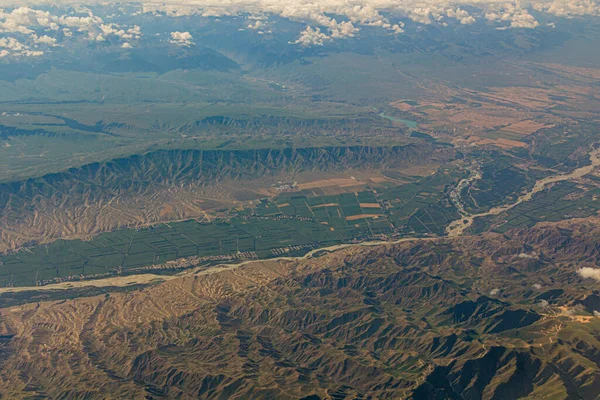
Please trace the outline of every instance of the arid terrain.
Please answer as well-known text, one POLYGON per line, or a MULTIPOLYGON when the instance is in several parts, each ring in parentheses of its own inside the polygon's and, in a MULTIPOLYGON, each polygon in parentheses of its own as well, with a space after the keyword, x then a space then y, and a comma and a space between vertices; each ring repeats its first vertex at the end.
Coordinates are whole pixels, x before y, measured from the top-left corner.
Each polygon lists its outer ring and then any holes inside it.
POLYGON ((379 398, 594 398, 599 384, 600 282, 581 272, 600 263, 599 219, 548 224, 531 229, 450 239, 418 240, 392 245, 351 247, 303 260, 252 262, 236 268, 188 275, 128 293, 110 293, 86 298, 46 301, 1 309, 0 393, 6 398, 29 397, 72 398, 98 397, 113 398, 221 398, 352 398, 368 396, 379 398))
POLYGON ((490 145, 504 149, 516 147, 526 147, 531 140, 522 140, 544 129, 549 129, 558 125, 575 126, 584 121, 600 121, 600 90, 597 85, 600 68, 578 68, 557 64, 523 64, 516 68, 515 74, 529 77, 532 81, 529 86, 518 86, 508 85, 500 87, 488 86, 480 90, 453 87, 432 81, 423 82, 423 91, 417 100, 401 100, 391 103, 392 107, 419 121, 419 129, 436 136, 450 136, 455 143, 474 145, 490 145))
POLYGON ((166 0, 162 1, 3 0, 0 9, 0 399, 102 400, 106 399, 433 400, 600 400, 600 0, 465 1, 461 0, 166 0))
MULTIPOLYGON (((427 165, 435 161, 435 156, 424 159, 423 155, 430 150, 429 146, 410 145, 405 147, 354 147, 289 149, 282 151, 266 149, 251 151, 165 151, 89 165, 59 173, 32 179, 0 185, 0 252, 17 249, 26 244, 47 243, 59 238, 89 238, 99 233, 114 230, 121 227, 140 227, 163 221, 174 221, 188 219, 211 220, 219 214, 215 211, 241 206, 252 200, 276 196, 278 183, 300 181, 299 190, 313 187, 377 185, 377 181, 357 182, 352 176, 387 169, 400 169, 427 165), (345 182, 323 182, 329 173, 333 175, 345 170, 345 182)), ((439 152, 438 159, 449 159, 453 155, 449 151, 439 152)), ((380 175, 379 180, 390 180, 380 175)))

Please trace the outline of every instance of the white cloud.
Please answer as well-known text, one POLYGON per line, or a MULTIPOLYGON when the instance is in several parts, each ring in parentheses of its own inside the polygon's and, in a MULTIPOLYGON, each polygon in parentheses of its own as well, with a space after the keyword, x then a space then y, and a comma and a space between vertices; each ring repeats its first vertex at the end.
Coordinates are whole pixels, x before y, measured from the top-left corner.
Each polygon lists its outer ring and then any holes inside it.
POLYGON ((5 32, 12 32, 26 34, 30 34, 34 31, 29 27, 43 27, 50 28, 54 22, 50 13, 46 11, 36 10, 26 7, 20 7, 13 10, 9 13, 0 12, 0 31, 5 32))
POLYGON ((85 9, 80 9, 84 15, 54 15, 48 11, 38 10, 25 6, 21 6, 6 12, 0 9, 0 33, 16 33, 24 35, 30 35, 34 43, 44 44, 53 46, 57 44, 51 35, 38 35, 40 31, 51 32, 62 30, 65 37, 69 38, 76 32, 93 41, 102 41, 111 35, 126 40, 141 38, 141 31, 139 26, 128 27, 110 23, 105 23, 102 18, 85 9))
MULTIPOLYGON (((527 28, 532 29, 538 27, 539 25, 538 21, 530 14, 528 10, 521 7, 518 3, 512 4, 510 3, 492 7, 492 10, 485 14, 485 18, 491 21, 503 23, 508 23, 508 26, 512 28, 527 28)), ((507 25, 503 26, 507 28, 507 25)))
POLYGON ((33 49, 29 46, 20 42, 20 41, 13 37, 2 37, 0 40, 0 53, 2 58, 10 56, 15 57, 37 57, 42 55, 45 53, 42 51, 33 49))
POLYGON ((329 36, 323 33, 318 27, 314 29, 310 26, 309 26, 300 34, 299 38, 292 44, 298 44, 304 47, 317 46, 321 46, 327 41, 332 40, 329 36))
POLYGON ((121 48, 127 49, 131 49, 132 47, 132 45, 130 43, 126 42, 122 44, 121 48))
MULTIPOLYGON (((361 29, 357 26, 371 26, 380 27, 395 33, 402 33, 404 25, 400 20, 394 23, 382 15, 380 11, 394 11, 398 14, 402 8, 397 0, 293 0, 289 2, 282 2, 278 0, 232 0, 225 2, 218 0, 192 0, 183 2, 175 0, 158 1, 150 0, 142 2, 143 11, 150 13, 161 12, 171 16, 196 15, 207 17, 217 17, 230 16, 250 13, 249 19, 264 18, 264 15, 272 14, 295 21, 306 23, 312 28, 308 31, 304 31, 296 42, 301 45, 313 42, 317 45, 323 44, 326 40, 353 37, 361 29)), ((254 22, 247 25, 247 28, 257 30, 263 27, 263 23, 254 22)))
POLYGON ((476 22, 476 19, 467 12, 459 7, 460 8, 452 9, 451 8, 446 10, 446 14, 449 18, 453 18, 457 20, 462 24, 464 25, 468 25, 472 24, 476 22))
POLYGON ((532 285, 534 289, 539 290, 542 288, 542 285, 535 283, 537 284, 534 284, 532 285))
POLYGON ((490 293, 491 296, 495 296, 499 294, 501 291, 501 289, 495 288, 491 290, 490 293))
POLYGON ((20 51, 24 49, 26 45, 24 45, 15 38, 11 37, 7 37, 9 38, 0 38, 0 48, 5 48, 12 51, 20 51))
POLYGON ((555 0, 551 1, 534 3, 533 7, 535 10, 549 13, 557 16, 564 17, 585 16, 583 15, 594 16, 600 16, 600 5, 597 1, 589 0, 555 0))
POLYGON ((103 22, 101 18, 91 15, 82 17, 76 16, 61 16, 53 15, 47 11, 38 10, 27 7, 18 7, 7 13, 0 10, 0 31, 5 32, 12 32, 26 34, 32 34, 33 30, 42 29, 50 31, 56 31, 62 26, 70 28, 76 28, 80 31, 85 32, 94 30, 103 22))
POLYGON ((192 35, 188 32, 180 32, 176 31, 170 33, 171 39, 170 41, 171 43, 183 46, 189 46, 193 44, 194 44, 192 35))
POLYGON ((600 269, 593 268, 587 267, 583 267, 577 271, 578 274, 584 278, 591 278, 600 281, 600 269))
POLYGON ((127 32, 129 34, 139 37, 142 35, 140 26, 136 25, 132 26, 134 27, 128 29, 127 32))
MULTIPOLYGON (((540 26, 531 10, 559 17, 600 16, 600 0, 522 0, 516 1, 496 0, 270 0, 140 0, 139 4, 142 13, 166 15, 173 17, 191 15, 214 18, 229 16, 240 16, 249 20, 243 28, 265 33, 266 19, 274 15, 305 24, 295 42, 300 46, 320 45, 331 40, 353 37, 365 27, 377 27, 399 35, 405 31, 404 21, 410 20, 419 24, 448 26, 449 20, 455 20, 464 25, 469 25, 481 21, 487 21, 499 29, 520 28, 534 29, 540 26)), ((106 22, 81 5, 75 8, 80 15, 54 15, 49 12, 18 6, 10 12, 0 11, 0 32, 12 32, 26 35, 39 34, 38 28, 49 31, 63 30, 66 36, 79 33, 85 35, 89 40, 108 39, 112 36, 124 41, 139 39, 141 32, 138 26, 128 27, 106 22)), ((187 47, 193 43, 191 39, 171 38, 170 42, 187 47)), ((32 2, 54 4, 53 0, 28 0, 32 2)), ((61 0, 66 4, 81 4, 74 0, 61 0)), ((553 20, 545 23, 552 28, 553 20)), ((85 3, 96 0, 80 0, 85 3)))
MULTIPOLYGON (((447 26, 446 20, 453 19, 464 25, 475 24, 479 19, 488 20, 502 28, 536 28, 540 24, 530 12, 533 9, 559 16, 588 15, 600 15, 600 7, 596 0, 527 0, 521 1, 489 0, 292 0, 285 2, 278 0, 142 0, 142 8, 144 12, 154 13, 161 12, 171 16, 196 15, 208 17, 243 16, 261 19, 266 15, 275 15, 292 20, 305 23, 312 28, 309 32, 303 31, 295 43, 302 45, 313 42, 318 45, 323 44, 326 40, 353 37, 364 26, 380 27, 395 33, 402 33, 404 29, 403 19, 408 19, 420 24, 436 24, 447 26)), ((247 24, 247 29, 259 29, 263 24, 256 22, 247 24)))
POLYGON ((100 17, 89 15, 85 17, 69 16, 64 16, 58 17, 58 23, 63 26, 73 29, 81 33, 88 33, 88 37, 91 39, 95 38, 101 30, 100 25, 104 22, 100 17))
MULTIPOLYGON (((259 34, 261 35, 273 32, 269 29, 266 28, 268 28, 268 24, 266 23, 264 18, 260 17, 252 16, 247 17, 250 21, 250 22, 246 27, 246 30, 247 29, 255 31, 259 34)), ((238 29, 242 31, 245 29, 238 29)))
POLYGON ((57 39, 46 35, 40 36, 34 34, 30 37, 34 43, 47 45, 53 47, 57 46, 57 39))
POLYGON ((136 25, 132 28, 126 29, 128 28, 112 23, 107 24, 101 24, 100 26, 103 36, 107 37, 112 35, 124 39, 139 39, 141 36, 141 31, 140 27, 136 25))
POLYGON ((265 23, 264 22, 260 20, 256 20, 255 22, 248 25, 247 28, 253 30, 257 30, 262 29, 265 25, 265 23))
POLYGON ((528 28, 530 29, 535 28, 540 25, 536 19, 528 12, 524 10, 522 10, 512 15, 511 24, 509 25, 513 28, 528 28))

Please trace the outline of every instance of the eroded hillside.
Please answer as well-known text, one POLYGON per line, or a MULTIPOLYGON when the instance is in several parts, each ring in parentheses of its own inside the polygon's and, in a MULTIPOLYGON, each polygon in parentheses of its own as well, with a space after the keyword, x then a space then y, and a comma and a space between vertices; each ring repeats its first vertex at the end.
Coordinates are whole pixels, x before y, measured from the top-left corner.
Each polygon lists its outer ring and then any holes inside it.
POLYGON ((170 221, 188 218, 201 218, 208 212, 232 206, 244 201, 272 195, 267 191, 279 181, 292 181, 303 173, 311 172, 360 171, 435 163, 437 157, 444 159, 451 157, 451 151, 443 151, 431 156, 431 147, 427 145, 409 145, 394 147, 346 147, 248 150, 244 151, 207 151, 183 150, 161 151, 94 164, 36 178, 0 185, 0 252, 18 248, 26 244, 45 242, 62 237, 84 237, 125 226, 138 226, 161 221, 170 221))
POLYGON ((354 398, 358 397, 399 398, 595 398, 600 388, 599 334, 600 282, 580 276, 578 270, 600 264, 599 219, 540 225, 532 229, 447 239, 417 239, 393 245, 355 246, 308 259, 255 262, 189 274, 139 291, 24 305, 2 310, 0 322, 0 393, 9 399, 30 396, 61 398, 292 398, 354 398))

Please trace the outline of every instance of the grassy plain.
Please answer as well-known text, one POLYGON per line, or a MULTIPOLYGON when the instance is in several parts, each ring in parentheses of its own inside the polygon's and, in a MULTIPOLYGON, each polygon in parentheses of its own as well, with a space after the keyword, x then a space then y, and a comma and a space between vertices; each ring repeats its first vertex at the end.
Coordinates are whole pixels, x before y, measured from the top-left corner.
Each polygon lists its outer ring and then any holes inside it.
POLYGON ((242 149, 353 145, 396 145, 413 141, 390 122, 380 117, 370 106, 315 97, 311 88, 303 84, 304 80, 312 81, 310 76, 297 76, 291 81, 277 81, 260 73, 242 74, 237 71, 229 72, 190 70, 174 70, 163 74, 149 73, 102 74, 53 69, 32 79, 21 79, 11 82, 0 80, 0 181, 10 181, 59 171, 93 162, 98 162, 159 149, 242 149))

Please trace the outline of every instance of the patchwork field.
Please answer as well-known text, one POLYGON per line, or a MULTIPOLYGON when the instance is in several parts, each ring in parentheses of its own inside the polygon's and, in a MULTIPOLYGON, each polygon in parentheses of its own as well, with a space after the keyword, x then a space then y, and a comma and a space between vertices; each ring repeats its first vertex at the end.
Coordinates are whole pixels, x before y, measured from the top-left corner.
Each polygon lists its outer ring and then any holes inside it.
POLYGON ((600 399, 600 67, 600 0, 527 2, 451 2, 434 11, 420 2, 384 0, 300 0, 295 3, 251 0, 203 0, 187 2, 45 2, 5 2, 0 11, 0 399, 418 399, 600 399))
POLYGON ((487 137, 477 136, 470 136, 467 140, 468 143, 479 146, 486 145, 492 145, 498 148, 504 149, 519 148, 526 148, 528 144, 515 140, 507 139, 503 137, 497 137, 500 136, 505 136, 499 131, 484 135, 487 137), (489 136, 496 137, 491 139, 489 136))
POLYGON ((140 229, 124 229, 99 235, 88 241, 76 240, 58 240, 47 245, 30 247, 0 257, 0 286, 25 286, 42 285, 64 281, 137 273, 145 271, 175 271, 195 265, 255 258, 267 258, 285 255, 301 255, 314 248, 370 239, 398 237, 396 235, 434 235, 443 234, 445 227, 459 215, 443 193, 462 176, 461 170, 442 169, 435 174, 405 185, 371 188, 362 186, 360 191, 347 191, 336 194, 326 194, 319 188, 281 194, 275 198, 258 201, 252 207, 230 210, 230 218, 202 222, 194 220, 159 224, 140 229))
POLYGON ((305 251, 322 243, 326 244, 347 238, 341 230, 341 237, 332 238, 327 228, 313 221, 256 218, 244 219, 238 218, 225 222, 203 223, 191 221, 157 225, 146 229, 136 230, 126 229, 100 235, 89 241, 72 240, 68 241, 60 240, 48 245, 28 249, 2 257, 0 281, 3 286, 37 285, 74 279, 140 272, 153 269, 179 269, 197 264, 219 261, 255 258, 268 258, 279 253, 275 250, 294 248, 305 251), (178 263, 168 263, 177 259, 178 263))
POLYGON ((481 221, 478 229, 491 229, 496 232, 503 233, 514 228, 520 228, 531 227, 540 222, 554 222, 566 219, 588 217, 600 214, 600 180, 594 184, 583 184, 567 181, 557 183, 548 189, 535 195, 532 201, 523 203, 515 207, 508 212, 499 215, 494 218, 481 221))
POLYGON ((419 129, 437 139, 448 138, 456 145, 463 145, 479 147, 490 146, 506 150, 518 150, 528 147, 530 137, 554 128, 560 127, 564 129, 578 124, 583 120, 598 120, 600 107, 600 94, 597 83, 598 69, 569 67, 556 64, 532 64, 522 66, 521 75, 544 73, 546 78, 537 82, 535 87, 524 85, 506 84, 496 87, 490 82, 486 82, 485 87, 451 87, 435 82, 424 84, 426 90, 419 98, 398 100, 389 104, 392 113, 397 114, 398 118, 409 118, 419 121, 419 129))

